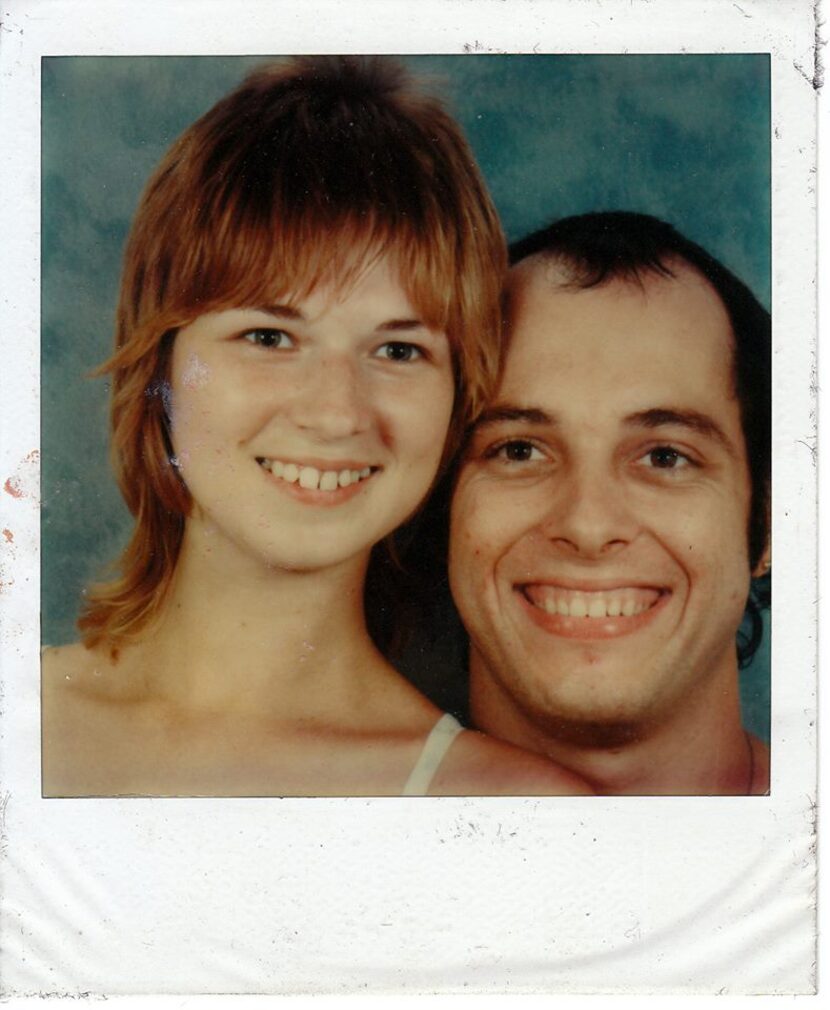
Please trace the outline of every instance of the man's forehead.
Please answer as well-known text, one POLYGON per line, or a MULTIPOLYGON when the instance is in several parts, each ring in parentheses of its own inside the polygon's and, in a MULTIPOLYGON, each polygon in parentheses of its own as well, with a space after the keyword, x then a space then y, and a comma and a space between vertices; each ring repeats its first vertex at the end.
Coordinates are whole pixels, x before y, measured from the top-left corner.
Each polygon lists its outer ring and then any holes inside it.
POLYGON ((537 256, 514 267, 510 340, 502 382, 486 419, 503 417, 510 411, 521 412, 527 422, 532 411, 544 412, 554 424, 636 426, 633 418, 652 428, 672 423, 702 434, 711 434, 737 454, 742 447, 740 412, 734 385, 734 342, 729 317, 717 293, 700 273, 682 263, 672 264, 672 277, 651 273, 640 279, 613 279, 589 288, 575 286, 563 265, 537 256))
POLYGON ((649 265, 616 272, 612 268, 604 279, 596 283, 583 284, 580 280, 586 271, 578 264, 559 254, 547 254, 542 252, 527 257, 511 267, 508 276, 507 292, 509 302, 522 297, 530 290, 541 295, 546 292, 552 295, 569 293, 610 291, 645 295, 651 290, 678 285, 688 289, 697 289, 719 304, 726 314, 719 294, 709 281, 696 267, 678 255, 669 255, 659 261, 661 269, 649 265))
POLYGON ((571 338, 603 338, 633 340, 639 333, 661 335, 676 352, 687 357, 714 341, 724 354, 724 367, 732 374, 734 340, 729 315, 718 293, 704 276, 682 260, 669 261, 670 276, 648 270, 636 276, 612 277, 590 287, 579 286, 568 266, 556 259, 536 254, 512 268, 508 290, 507 315, 507 367, 516 347, 530 342, 537 353, 544 353, 546 344, 561 344, 571 338))
POLYGON ((554 288, 572 283, 574 277, 574 273, 565 260, 558 256, 541 253, 537 253, 527 257, 511 267, 508 276, 508 291, 512 292, 526 285, 532 281, 547 284, 554 288))

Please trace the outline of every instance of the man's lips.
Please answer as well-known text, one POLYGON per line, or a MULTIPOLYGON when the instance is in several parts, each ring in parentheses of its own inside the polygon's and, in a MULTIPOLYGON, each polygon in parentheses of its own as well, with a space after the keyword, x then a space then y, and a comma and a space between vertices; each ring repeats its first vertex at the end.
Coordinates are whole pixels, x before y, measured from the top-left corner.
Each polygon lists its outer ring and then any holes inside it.
POLYGON ((657 601, 661 593, 659 588, 633 586, 622 586, 600 589, 575 589, 556 584, 527 584, 522 587, 522 591, 533 605, 549 614, 580 618, 631 617, 651 608, 657 601))
POLYGON ((663 587, 621 585, 602 588, 571 588, 559 584, 541 583, 527 583, 515 587, 533 620, 547 631, 564 637, 583 638, 604 638, 624 635, 639 629, 652 620, 671 596, 670 591, 663 587))

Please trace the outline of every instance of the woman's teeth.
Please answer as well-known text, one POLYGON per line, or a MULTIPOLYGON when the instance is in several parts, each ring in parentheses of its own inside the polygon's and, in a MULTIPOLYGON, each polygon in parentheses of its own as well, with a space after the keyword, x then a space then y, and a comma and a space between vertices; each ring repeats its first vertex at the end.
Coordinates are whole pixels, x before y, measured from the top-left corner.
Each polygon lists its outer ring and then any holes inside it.
POLYGON ((598 592, 583 592, 551 587, 529 586, 525 588, 525 595, 533 605, 549 614, 575 618, 587 618, 628 617, 635 616, 651 608, 660 596, 660 590, 630 587, 598 592))
POLYGON ((298 483, 301 488, 312 490, 333 491, 339 488, 344 488, 363 480, 371 474, 371 467, 367 466, 361 469, 321 470, 312 466, 299 466, 295 464, 262 458, 258 459, 260 466, 269 471, 275 476, 289 483, 298 483))

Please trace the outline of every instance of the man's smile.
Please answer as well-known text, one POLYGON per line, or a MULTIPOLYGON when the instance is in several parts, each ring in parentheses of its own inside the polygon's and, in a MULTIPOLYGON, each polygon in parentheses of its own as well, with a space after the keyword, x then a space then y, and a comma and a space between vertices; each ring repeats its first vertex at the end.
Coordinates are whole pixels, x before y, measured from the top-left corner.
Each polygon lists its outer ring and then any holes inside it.
POLYGON ((603 588, 573 588, 556 582, 519 583, 514 587, 530 617, 547 632, 565 637, 582 638, 611 638, 631 633, 647 625, 669 600, 672 592, 664 587, 647 587, 622 584, 603 588))

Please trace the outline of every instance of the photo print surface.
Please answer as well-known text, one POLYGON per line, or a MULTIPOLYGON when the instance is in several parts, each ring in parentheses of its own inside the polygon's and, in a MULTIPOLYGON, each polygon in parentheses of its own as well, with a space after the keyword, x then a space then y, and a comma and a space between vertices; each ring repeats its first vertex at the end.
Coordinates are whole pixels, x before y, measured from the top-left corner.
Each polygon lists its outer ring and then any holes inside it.
MULTIPOLYGON (((672 225, 742 279, 765 308, 770 308, 770 250, 769 61, 764 55, 510 56, 409 56, 398 60, 419 86, 441 98, 466 136, 497 210, 508 242, 513 243, 561 218, 618 211, 648 215, 672 225)), ((113 479, 108 412, 112 375, 91 376, 112 354, 119 286, 129 229, 148 179, 176 137, 256 69, 279 64, 279 58, 138 57, 126 58, 62 57, 43 61, 43 318, 42 323, 43 643, 58 646, 78 639, 76 623, 92 589, 123 550, 135 525, 113 479)), ((366 597, 370 623, 391 625, 401 645, 389 652, 394 663, 441 709, 469 722, 468 642, 449 593, 440 545, 434 563, 419 584, 418 560, 445 536, 449 509, 443 501, 405 538, 411 557, 403 557, 401 579, 413 585, 408 607, 397 613, 383 583, 366 597)), ((743 725, 762 746, 769 743, 769 577, 753 584, 753 608, 740 627, 741 659, 738 685, 743 725)), ((168 378, 154 373, 141 392, 146 402, 170 397, 168 378)), ((174 795, 234 788, 218 780, 169 786, 174 795)), ((209 374, 197 348, 182 368, 187 384, 209 374)), ((162 528, 179 526, 182 505, 166 502, 162 528)), ((101 681, 103 663, 96 666, 89 688, 124 677, 114 665, 101 681)), ((331 441, 314 459, 349 455, 357 441, 352 438, 348 452, 331 441)), ((152 609, 169 588, 162 581, 137 608, 152 609)), ((304 636, 298 664, 313 659, 313 633, 304 636)), ((282 788, 264 780, 241 787, 258 795, 282 788)), ((251 522, 279 525, 294 519, 260 513, 251 522)), ((153 794, 159 787, 149 779, 123 788, 153 794)), ((602 601, 613 610, 625 607, 622 590, 602 601)), ((165 539, 144 563, 149 569, 170 546, 165 539)), ((696 791, 682 776, 667 791, 696 791)), ((146 477, 128 469, 121 478, 139 485, 146 477)), ((284 434, 259 440, 269 453, 284 434)), ((310 782, 296 788, 313 793, 327 788, 310 782)), ((89 789, 106 795, 110 787, 104 780, 89 789)), ((299 453, 292 444, 281 451, 293 460, 299 453)), ((630 791, 666 790, 645 784, 630 791)), ((333 394, 309 388, 310 398, 333 394)), ((171 242, 173 260, 185 253, 171 242)), ((131 611, 123 620, 142 627, 131 611)), ((174 476, 187 484, 186 466, 174 476)), ((308 526, 320 521, 312 506, 308 526)), ((210 480, 222 480, 214 463, 210 480)), ((141 696, 128 690, 121 702, 141 696)), ((414 413, 409 426, 425 423, 414 413)))

